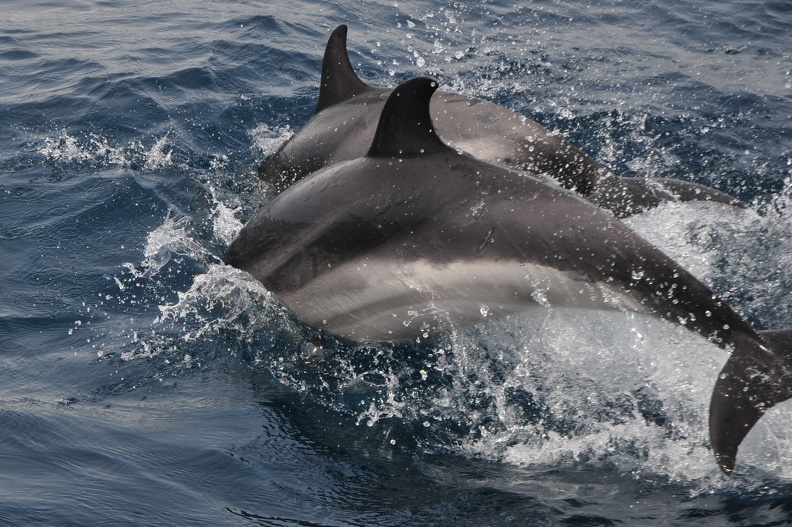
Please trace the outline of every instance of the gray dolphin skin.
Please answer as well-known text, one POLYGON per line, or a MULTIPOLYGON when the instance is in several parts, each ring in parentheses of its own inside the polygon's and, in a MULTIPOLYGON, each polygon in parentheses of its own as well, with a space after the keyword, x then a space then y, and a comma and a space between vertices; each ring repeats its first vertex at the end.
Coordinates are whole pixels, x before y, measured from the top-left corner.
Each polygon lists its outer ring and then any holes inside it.
POLYGON ((326 167, 292 185, 269 202, 245 225, 225 256, 226 263, 249 272, 307 324, 359 341, 395 341, 413 338, 455 324, 473 324, 482 321, 482 312, 495 317, 546 308, 542 306, 633 310, 680 324, 733 352, 711 395, 710 436, 717 461, 726 474, 733 470, 739 444, 764 412, 773 405, 792 397, 792 333, 784 331, 759 334, 704 284, 612 215, 549 179, 482 161, 446 145, 434 131, 429 102, 438 85, 431 79, 415 78, 394 89, 383 108, 372 144, 365 156, 326 167))
MULTIPOLYGON (((555 179, 564 187, 574 191, 622 218, 640 212, 666 201, 710 200, 743 206, 738 200, 724 193, 698 184, 667 178, 623 178, 614 176, 602 165, 575 146, 531 120, 504 107, 479 99, 440 91, 433 98, 429 108, 438 133, 445 141, 477 158, 532 172, 545 174, 555 179)), ((383 106, 393 89, 366 85, 355 73, 348 57, 346 42, 347 26, 341 25, 331 34, 325 51, 319 98, 314 116, 289 140, 261 164, 258 171, 261 178, 272 184, 280 191, 309 174, 327 165, 364 156, 371 144, 383 106)))

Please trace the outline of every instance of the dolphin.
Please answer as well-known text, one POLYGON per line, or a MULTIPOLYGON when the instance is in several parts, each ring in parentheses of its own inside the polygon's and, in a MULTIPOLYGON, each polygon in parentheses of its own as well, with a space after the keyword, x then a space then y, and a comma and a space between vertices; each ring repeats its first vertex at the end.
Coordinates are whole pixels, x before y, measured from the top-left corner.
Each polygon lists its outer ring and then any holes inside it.
POLYGON ((224 262, 250 273, 306 323, 357 341, 398 341, 440 330, 445 323, 470 325, 481 321, 483 311, 498 317, 548 306, 631 310, 678 323, 733 351, 712 392, 709 432, 717 461, 725 473, 733 471, 739 443, 768 408, 792 396, 792 331, 760 334, 701 282, 606 211, 544 177, 476 159, 445 144, 434 129, 429 102, 438 84, 429 78, 415 78, 395 88, 384 105, 373 141, 365 156, 327 166, 280 192, 248 221, 227 251, 224 262))
MULTIPOLYGON (((438 133, 445 141, 477 158, 551 176, 567 189, 573 190, 621 218, 644 211, 666 201, 710 200, 743 206, 738 200, 722 192, 697 184, 669 178, 623 178, 614 176, 606 168, 577 147, 528 118, 501 106, 476 98, 441 91, 431 100, 430 109, 438 133)), ((280 191, 311 173, 327 165, 364 156, 371 144, 383 106, 393 89, 366 85, 356 74, 349 60, 346 46, 347 26, 341 25, 333 31, 326 47, 323 63, 319 98, 314 115, 299 131, 261 164, 258 170, 259 176, 280 191)))

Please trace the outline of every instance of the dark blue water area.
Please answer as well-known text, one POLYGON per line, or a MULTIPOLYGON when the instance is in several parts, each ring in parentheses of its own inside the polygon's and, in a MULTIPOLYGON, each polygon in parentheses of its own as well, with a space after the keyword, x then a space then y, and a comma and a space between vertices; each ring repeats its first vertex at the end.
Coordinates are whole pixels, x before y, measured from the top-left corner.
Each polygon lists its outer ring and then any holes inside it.
POLYGON ((370 526, 383 525, 792 525, 792 408, 786 403, 768 413, 742 446, 736 474, 726 479, 714 463, 707 433, 708 396, 726 354, 675 326, 625 315, 561 311, 461 328, 400 345, 354 345, 304 326, 251 277, 222 264, 223 253, 242 225, 274 192, 255 176, 255 166, 310 118, 316 103, 322 54, 330 30, 346 22, 352 63, 368 83, 391 86, 416 75, 433 75, 445 89, 484 98, 512 108, 573 141, 621 176, 677 178, 713 186, 750 204, 746 210, 706 204, 667 205, 627 220, 627 224, 685 265, 760 329, 792 327, 792 9, 788 2, 428 2, 165 2, 5 1, 0 31, 0 525, 139 525, 370 526))

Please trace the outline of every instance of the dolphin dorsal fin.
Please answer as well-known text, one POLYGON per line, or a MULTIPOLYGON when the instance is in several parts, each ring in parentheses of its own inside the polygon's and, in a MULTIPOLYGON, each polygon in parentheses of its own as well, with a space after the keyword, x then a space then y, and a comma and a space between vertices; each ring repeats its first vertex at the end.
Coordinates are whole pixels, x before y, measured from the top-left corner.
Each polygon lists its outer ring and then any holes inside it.
POLYGON ((347 25, 340 25, 332 32, 326 47, 323 62, 319 97, 315 114, 328 107, 340 103, 363 92, 369 88, 355 73, 348 56, 346 44, 347 32, 347 25))
POLYGON ((437 82, 430 78, 420 77, 408 80, 396 87, 388 98, 383 108, 375 135, 367 155, 369 157, 412 157, 452 150, 440 138, 435 131, 430 114, 430 99, 438 87, 437 82))

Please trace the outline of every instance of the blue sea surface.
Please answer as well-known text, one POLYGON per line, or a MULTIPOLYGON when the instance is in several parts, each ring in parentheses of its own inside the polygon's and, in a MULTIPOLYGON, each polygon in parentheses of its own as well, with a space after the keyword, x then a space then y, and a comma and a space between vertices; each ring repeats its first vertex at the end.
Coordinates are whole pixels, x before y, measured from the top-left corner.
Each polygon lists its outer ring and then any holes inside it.
POLYGON ((301 323, 252 277, 222 264, 223 253, 246 220, 275 193, 255 176, 256 166, 310 118, 316 104, 322 55, 329 34, 341 22, 349 26, 350 59, 367 83, 392 86, 418 74, 436 77, 442 88, 498 102, 563 135, 623 176, 676 178, 712 186, 748 202, 747 210, 709 203, 667 204, 625 222, 688 268, 760 329, 792 327, 792 4, 787 1, 480 1, 243 1, 5 0, 0 27, 0 525, 504 526, 509 525, 792 525, 792 403, 781 404, 766 415, 743 443, 734 476, 720 474, 706 432, 709 395, 728 354, 680 327, 630 314, 548 309, 543 315, 492 321, 396 345, 352 345, 331 339, 323 357, 304 352, 318 333, 301 323))

